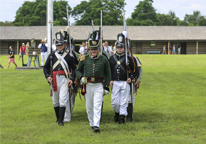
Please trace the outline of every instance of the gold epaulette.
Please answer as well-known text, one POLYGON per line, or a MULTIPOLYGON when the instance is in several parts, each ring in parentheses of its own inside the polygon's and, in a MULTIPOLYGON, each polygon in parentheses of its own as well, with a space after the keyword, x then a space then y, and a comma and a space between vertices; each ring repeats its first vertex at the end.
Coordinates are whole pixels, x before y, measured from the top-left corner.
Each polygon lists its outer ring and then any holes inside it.
POLYGON ((85 55, 82 55, 80 61, 84 61, 85 59, 85 55))

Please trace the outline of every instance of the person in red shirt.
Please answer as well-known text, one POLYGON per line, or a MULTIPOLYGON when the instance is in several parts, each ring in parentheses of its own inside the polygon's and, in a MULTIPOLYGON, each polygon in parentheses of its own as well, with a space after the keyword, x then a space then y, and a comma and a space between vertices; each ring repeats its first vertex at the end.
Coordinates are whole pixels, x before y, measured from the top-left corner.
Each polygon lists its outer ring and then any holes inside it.
POLYGON ((20 61, 21 55, 25 55, 25 52, 26 48, 24 43, 23 42, 21 47, 20 45, 20 48, 19 59, 20 61))

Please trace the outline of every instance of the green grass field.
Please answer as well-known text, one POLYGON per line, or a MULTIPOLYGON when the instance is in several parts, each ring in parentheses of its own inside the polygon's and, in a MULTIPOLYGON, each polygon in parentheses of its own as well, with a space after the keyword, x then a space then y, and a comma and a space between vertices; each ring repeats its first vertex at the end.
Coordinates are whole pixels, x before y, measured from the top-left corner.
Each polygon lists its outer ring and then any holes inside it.
MULTIPOLYGON (((43 74, 42 70, 15 71, 14 65, 12 63, 9 69, 0 69, 0 143, 5 144, 25 143, 46 144, 89 143, 114 143, 170 144, 205 144, 206 142, 206 55, 138 55, 143 65, 143 76, 141 85, 135 100, 134 117, 134 122, 123 125, 116 124, 113 120, 114 113, 110 104, 111 100, 110 95, 104 96, 104 104, 103 117, 100 126, 101 134, 94 134, 90 129, 87 117, 84 99, 80 100, 79 96, 76 97, 76 102, 71 122, 62 127, 57 125, 51 99, 49 95, 49 86, 43 74)), ((0 63, 6 67, 8 61, 7 56, 0 56, 0 63)), ((18 60, 18 56, 15 57, 17 65, 21 67, 21 61, 18 60)))

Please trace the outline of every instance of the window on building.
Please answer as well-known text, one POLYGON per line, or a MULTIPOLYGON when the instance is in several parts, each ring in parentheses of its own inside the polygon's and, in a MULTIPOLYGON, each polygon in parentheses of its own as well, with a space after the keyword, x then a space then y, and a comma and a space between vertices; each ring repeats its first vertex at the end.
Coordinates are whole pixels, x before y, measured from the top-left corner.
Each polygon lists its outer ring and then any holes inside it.
POLYGON ((156 48, 156 42, 151 42, 151 48, 156 48))

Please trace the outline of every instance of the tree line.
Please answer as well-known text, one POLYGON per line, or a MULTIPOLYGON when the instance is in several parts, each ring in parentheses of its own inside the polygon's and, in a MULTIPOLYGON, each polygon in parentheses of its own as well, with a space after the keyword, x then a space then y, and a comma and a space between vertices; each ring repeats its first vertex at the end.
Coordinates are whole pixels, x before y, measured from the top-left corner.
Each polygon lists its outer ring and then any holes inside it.
MULTIPOLYGON (((54 0, 53 5, 53 11, 54 21, 52 25, 57 26, 67 25, 66 5, 68 5, 69 14, 73 17, 75 21, 72 25, 91 25, 91 20, 93 20, 95 25, 100 25, 100 11, 103 10, 103 25, 123 25, 123 15, 125 11, 124 8, 126 4, 124 0, 97 0, 81 1, 81 3, 77 5, 72 9, 69 5, 67 1, 63 0, 54 0)), ((201 15, 200 11, 193 11, 193 14, 185 14, 184 20, 180 20, 176 15, 174 11, 169 11, 168 14, 163 14, 157 13, 155 8, 153 6, 153 0, 142 0, 135 7, 134 11, 131 15, 131 17, 127 19, 127 25, 132 26, 206 26, 206 16, 201 15)), ((31 2, 26 0, 21 7, 17 10, 14 22, 4 21, 6 22, 0 22, 0 26, 46 26, 46 0, 36 0, 31 2)))

